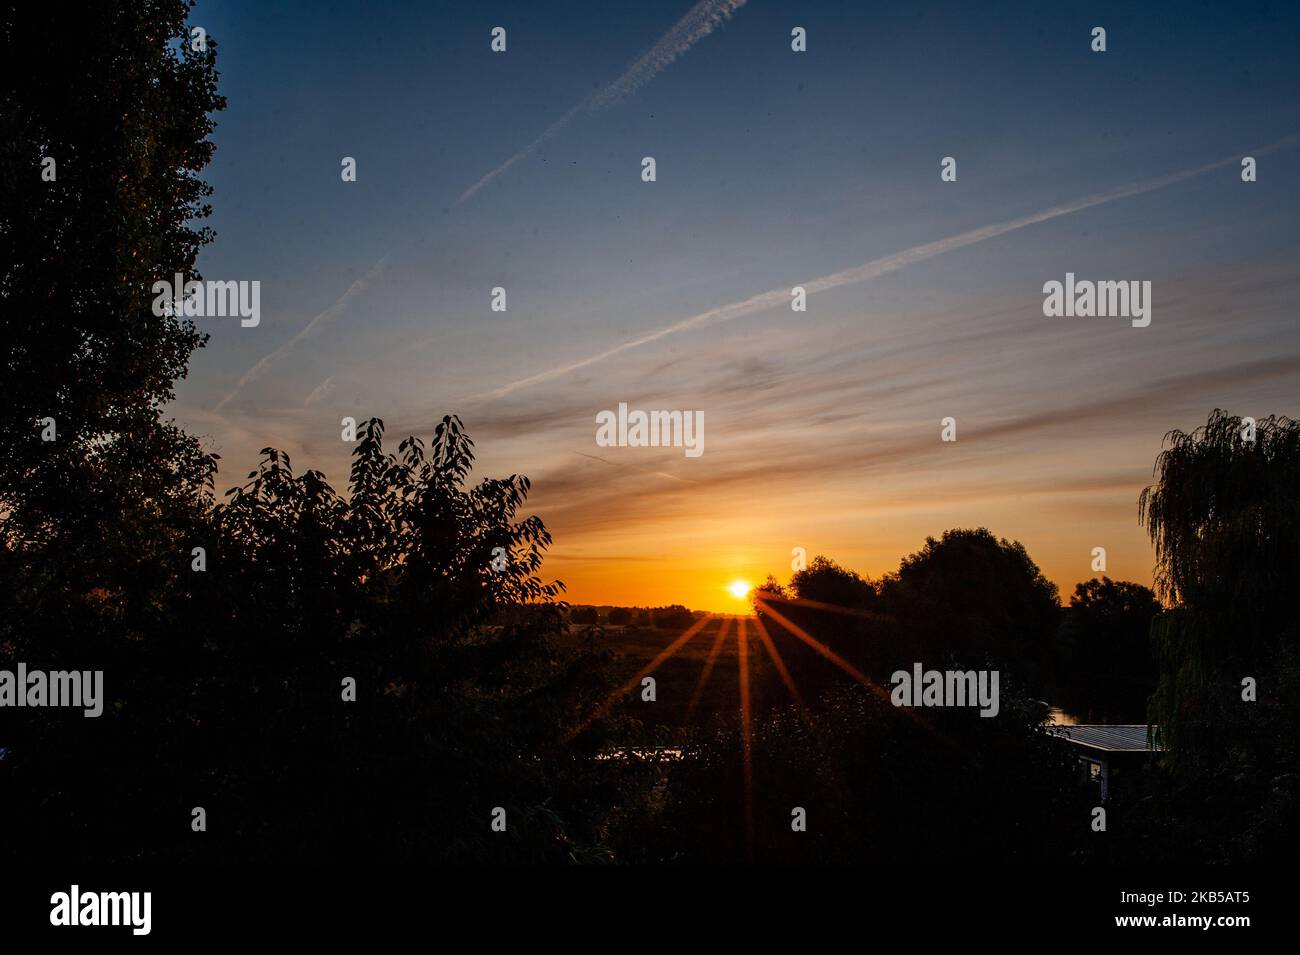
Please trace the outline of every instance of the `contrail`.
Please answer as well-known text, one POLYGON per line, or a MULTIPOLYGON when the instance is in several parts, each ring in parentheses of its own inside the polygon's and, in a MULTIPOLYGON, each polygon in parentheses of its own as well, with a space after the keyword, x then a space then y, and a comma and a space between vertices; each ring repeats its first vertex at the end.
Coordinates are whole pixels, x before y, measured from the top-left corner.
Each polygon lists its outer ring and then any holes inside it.
MULTIPOLYGON (((1240 163, 1241 156, 1234 156, 1191 169, 1139 182, 1082 198, 1009 221, 993 224, 906 249, 861 265, 800 283, 811 294, 871 279, 967 246, 1036 224, 1109 202, 1157 190, 1226 166, 1240 163)), ((790 286, 754 295, 741 301, 713 308, 582 359, 504 385, 491 392, 473 396, 477 398, 498 398, 525 387, 554 379, 675 333, 752 314, 790 302, 790 286)), ((1250 153, 1259 156, 1299 141, 1300 135, 1290 135, 1250 153)))
POLYGON ((462 203, 559 132, 578 114, 588 112, 596 112, 614 105, 637 91, 745 4, 748 0, 702 0, 690 10, 644 54, 630 65, 619 78, 580 101, 520 151, 486 174, 459 197, 455 204, 462 203))
POLYGON ((277 360, 294 348, 297 344, 311 335, 317 327, 338 315, 356 294, 366 289, 385 266, 391 253, 387 253, 363 276, 355 281, 332 305, 318 314, 297 334, 247 370, 227 395, 212 410, 217 413, 240 392, 243 387, 264 375, 277 360))
POLYGON ((663 471, 612 462, 598 456, 575 451, 574 454, 620 469, 631 467, 636 470, 662 477, 685 484, 698 484, 699 482, 682 478, 663 471))
MULTIPOLYGON (((637 91, 745 4, 748 0, 702 0, 693 7, 643 55, 632 63, 616 80, 586 97, 562 116, 523 149, 486 174, 455 201, 458 206, 561 130, 578 114, 606 109, 637 91)), ((333 317, 355 293, 364 290, 387 259, 387 254, 367 275, 352 285, 334 305, 314 318, 298 335, 249 369, 230 392, 212 410, 219 411, 246 385, 263 375, 271 363, 310 334, 318 323, 333 317)))

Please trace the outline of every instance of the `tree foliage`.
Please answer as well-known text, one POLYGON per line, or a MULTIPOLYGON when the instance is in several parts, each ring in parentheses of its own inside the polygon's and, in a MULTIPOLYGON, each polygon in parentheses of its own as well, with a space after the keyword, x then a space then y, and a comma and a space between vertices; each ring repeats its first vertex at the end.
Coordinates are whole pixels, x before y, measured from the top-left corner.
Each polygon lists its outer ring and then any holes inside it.
POLYGON ((789 588, 801 599, 831 604, 843 608, 863 610, 875 609, 878 604, 878 594, 874 585, 854 572, 844 568, 828 558, 818 554, 806 567, 793 573, 789 588))
POLYGON ((1150 638, 1151 626, 1163 607, 1149 587, 1104 576, 1077 583, 1052 646, 1049 663, 1053 702, 1090 722, 1134 723, 1144 721, 1147 701, 1155 687, 1157 672, 1150 638))
POLYGON ((1277 683, 1269 685, 1298 634, 1292 590, 1300 560, 1300 422, 1272 415, 1255 423, 1253 441, 1243 420, 1216 408, 1205 425, 1190 432, 1170 431, 1155 466, 1156 482, 1141 493, 1140 513, 1156 550, 1156 586, 1171 608, 1157 623, 1154 633, 1162 673, 1151 711, 1174 762, 1218 762, 1240 746, 1258 710, 1242 703, 1242 680, 1248 676, 1260 682, 1264 697, 1273 697, 1277 683))
MULTIPOLYGON (((347 496, 339 496, 316 470, 295 475, 287 455, 273 449, 225 503, 212 509, 169 563, 109 594, 80 582, 37 588, 9 604, 0 645, 34 668, 66 660, 104 668, 109 701, 104 717, 89 722, 46 710, 26 710, 5 732, 10 755, 0 764, 0 792, 8 817, 33 820, 32 833, 86 834, 80 849, 112 858, 126 846, 146 857, 307 858, 353 852, 372 858, 555 859, 601 852, 600 820, 611 811, 589 752, 602 741, 605 723, 586 732, 580 749, 566 744, 570 732, 603 701, 612 681, 605 656, 589 648, 560 646, 562 585, 537 576, 550 536, 538 518, 517 516, 530 485, 520 476, 468 484, 474 451, 457 418, 447 416, 436 429, 428 454, 416 437, 385 453, 382 422, 373 418, 360 429, 347 496), (201 804, 220 825, 207 840, 187 840, 188 806, 201 804), (494 806, 504 806, 525 835, 493 841, 486 822, 494 806), (190 544, 206 548, 207 569, 191 570, 190 544), (506 626, 494 626, 505 611, 523 611, 506 626)), ((21 567, 25 553, 10 551, 9 560, 21 567)), ((606 780, 623 768, 600 767, 606 780)))
POLYGON ((146 0, 109 4, 55 3, 0 6, 0 57, 7 63, 47 64, 50 68, 9 70, 0 99, 0 337, 5 341, 0 386, 10 405, 0 425, 0 505, 4 534, 12 540, 49 540, 93 563, 111 550, 127 558, 184 516, 209 484, 215 467, 196 440, 160 418, 160 411, 204 337, 189 320, 152 314, 152 282, 181 273, 192 279, 198 250, 212 235, 200 222, 208 216, 210 187, 199 177, 212 156, 212 114, 225 106, 216 89, 216 42, 197 52, 187 40, 187 4, 178 0, 146 0), (106 533, 101 515, 133 511, 125 541, 106 533), (54 419, 58 440, 42 441, 39 420, 54 419), (42 179, 46 158, 55 161, 53 182, 42 179), (69 57, 68 36, 87 38, 69 57))
POLYGON ((897 573, 887 576, 881 585, 884 605, 901 626, 907 642, 933 659, 947 655, 968 666, 988 661, 1035 679, 1045 646, 1058 625, 1060 612, 1057 588, 1042 573, 1020 542, 997 538, 985 528, 948 530, 938 539, 928 537, 922 550, 903 559, 897 573))

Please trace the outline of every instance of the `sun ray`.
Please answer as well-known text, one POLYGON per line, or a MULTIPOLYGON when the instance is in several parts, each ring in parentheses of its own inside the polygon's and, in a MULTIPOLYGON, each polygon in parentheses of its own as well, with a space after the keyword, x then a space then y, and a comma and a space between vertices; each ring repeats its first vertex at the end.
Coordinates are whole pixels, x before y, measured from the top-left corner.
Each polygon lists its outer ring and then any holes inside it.
POLYGON ((659 666, 674 655, 688 642, 710 621, 715 619, 715 615, 708 615, 696 621, 663 650, 648 664, 616 691, 612 693, 579 724, 567 734, 566 741, 571 740, 587 729, 592 723, 606 715, 613 706, 639 685, 643 678, 657 670, 659 666))
POLYGON ((879 616, 871 612, 855 608, 849 608, 834 604, 795 597, 781 597, 765 592, 760 599, 767 601, 773 600, 784 603, 860 617, 875 619, 879 616))
POLYGON ((805 723, 811 726, 811 715, 804 700, 771 637, 760 617, 755 616, 753 620, 759 636, 780 677, 798 706, 805 723))
MULTIPOLYGON (((763 610, 794 636, 798 638, 882 700, 892 702, 887 691, 827 646, 814 638, 796 624, 770 606, 762 597, 757 601, 762 604, 763 610)), ((920 726, 949 748, 955 750, 965 759, 970 758, 957 744, 940 732, 928 721, 910 708, 902 707, 897 709, 915 723, 920 726)))
POLYGON ((744 800, 744 817, 746 837, 746 851, 748 861, 754 862, 753 787, 750 683, 748 661, 746 618, 740 617, 738 621, 738 661, 740 685, 742 732, 742 753, 744 800))
POLYGON ((785 629, 838 667, 853 679, 883 700, 888 701, 890 696, 884 689, 830 648, 814 638, 796 624, 770 606, 766 599, 760 597, 757 602, 762 605, 763 610, 785 629))
POLYGON ((688 725, 699 702, 725 640, 733 622, 731 618, 723 617, 721 621, 718 634, 711 648, 689 702, 684 720, 684 725, 688 725))

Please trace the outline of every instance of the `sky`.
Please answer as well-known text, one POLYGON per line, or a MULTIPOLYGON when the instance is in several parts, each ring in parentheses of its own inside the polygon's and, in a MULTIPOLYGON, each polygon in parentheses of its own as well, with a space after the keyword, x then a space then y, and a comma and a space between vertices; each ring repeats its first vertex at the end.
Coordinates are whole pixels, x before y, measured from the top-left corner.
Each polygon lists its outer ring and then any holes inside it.
POLYGON ((216 238, 198 259, 204 279, 261 282, 261 322, 200 318, 209 335, 168 411, 222 456, 219 492, 240 482, 268 444, 345 487, 351 445, 341 440, 341 418, 383 417, 394 443, 458 413, 477 446, 476 478, 527 474, 534 484, 526 512, 540 514, 555 537, 543 575, 564 580, 570 602, 741 610, 729 584, 789 577, 794 547, 877 578, 947 528, 981 526, 1022 544, 1064 596, 1093 575, 1093 548, 1106 548, 1107 576, 1150 584, 1155 558, 1136 509, 1167 430, 1195 428, 1218 406, 1238 415, 1300 414, 1300 227, 1300 59, 1294 56, 1298 8, 1274 3, 1185 4, 1178 16, 1132 4, 807 3, 731 0, 665 2, 262 4, 201 0, 190 19, 216 40, 223 95, 209 180, 216 238), (1081 279, 1150 281, 1152 322, 1044 315, 1043 284, 1081 279), (704 449, 598 446, 596 415, 619 406, 703 413, 704 449), (1257 181, 1241 181, 1243 156, 1257 157, 1257 181), (791 310, 793 286, 808 289, 806 312, 791 310), (356 182, 341 179, 342 157, 356 158, 356 182), (806 52, 791 51, 793 28, 806 29, 806 52), (942 158, 956 159, 956 181, 941 180, 942 158), (506 289, 506 312, 491 310, 493 288, 506 289), (1095 26, 1106 28, 1106 52, 1091 50, 1095 26), (490 49, 496 26, 506 28, 506 52, 490 49), (945 417, 955 418, 957 441, 940 440, 945 417), (656 159, 656 181, 642 181, 645 156, 656 159))

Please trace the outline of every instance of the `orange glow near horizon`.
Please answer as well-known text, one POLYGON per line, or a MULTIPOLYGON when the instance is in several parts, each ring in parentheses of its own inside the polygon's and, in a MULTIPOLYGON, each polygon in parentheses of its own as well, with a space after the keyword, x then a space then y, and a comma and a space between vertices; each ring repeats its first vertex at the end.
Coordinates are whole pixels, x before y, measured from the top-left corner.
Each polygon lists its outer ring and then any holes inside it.
MULTIPOLYGON (((528 510, 545 521, 555 540, 544 558, 541 576, 566 583, 565 599, 574 604, 645 607, 681 604, 693 610, 729 614, 749 612, 748 596, 738 597, 733 584, 760 585, 769 575, 788 585, 801 549, 805 563, 821 555, 872 580, 897 571, 901 562, 949 529, 985 527, 998 537, 1021 542, 1066 604, 1077 583, 1094 577, 1092 547, 1105 536, 1109 577, 1150 585, 1154 554, 1144 528, 1136 520, 1136 498, 1143 485, 1141 477, 1117 490, 1049 486, 1039 493, 1004 494, 947 486, 918 500, 914 482, 892 477, 875 478, 869 491, 837 474, 824 481, 777 485, 757 497, 749 488, 711 487, 705 470, 712 458, 687 473, 697 483, 683 488, 673 481, 631 470, 617 473, 631 506, 620 497, 597 508, 587 497, 575 505, 570 492, 548 494, 549 483, 540 480, 528 510)), ((1150 459, 1146 451, 1131 458, 1150 459)))
MULTIPOLYGON (((725 534, 718 528, 690 536, 690 551, 683 552, 680 540, 657 529, 635 524, 593 539, 557 528, 556 540, 543 563, 542 578, 563 580, 567 587, 564 598, 571 604, 647 607, 681 604, 693 610, 724 614, 747 613, 753 587, 771 575, 784 585, 791 579, 791 542, 801 538, 793 529, 742 528, 747 542, 737 546, 735 532, 725 534)), ((912 530, 900 530, 863 541, 820 532, 805 544, 807 560, 821 554, 871 580, 896 571, 902 558, 922 548, 926 535, 940 536, 948 527, 987 526, 998 536, 1021 541, 1046 577, 1057 585, 1061 604, 1067 604, 1076 584, 1100 575, 1091 569, 1091 537, 1073 526, 1068 534, 1054 528, 1016 526, 1010 521, 960 520, 953 518, 912 530)), ((1113 534, 1108 549, 1108 577, 1150 585, 1153 555, 1135 520, 1132 527, 1113 534)))

